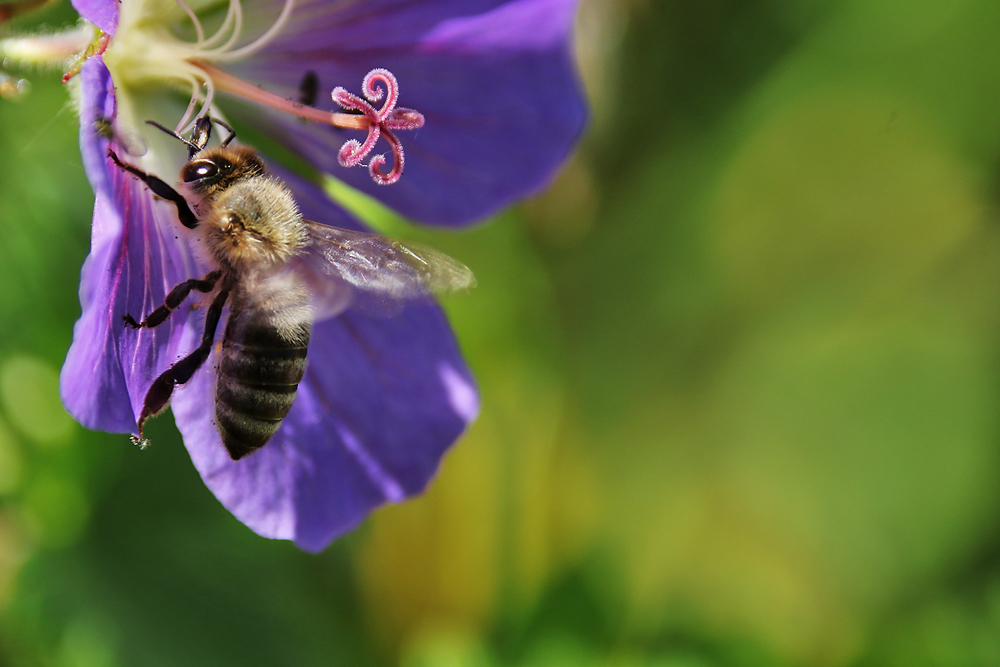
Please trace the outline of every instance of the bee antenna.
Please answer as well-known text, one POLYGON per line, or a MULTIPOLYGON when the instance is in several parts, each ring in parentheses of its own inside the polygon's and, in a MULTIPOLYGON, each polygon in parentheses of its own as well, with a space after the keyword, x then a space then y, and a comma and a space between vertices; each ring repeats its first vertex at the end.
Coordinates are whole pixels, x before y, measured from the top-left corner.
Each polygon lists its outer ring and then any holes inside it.
POLYGON ((204 141, 199 141, 199 143, 189 140, 179 134, 175 131, 171 130, 160 124, 151 120, 147 120, 146 123, 162 131, 187 145, 189 149, 189 157, 202 150, 208 139, 208 133, 206 132, 204 137, 204 141))
POLYGON ((206 115, 197 119, 192 132, 192 139, 187 139, 177 132, 151 120, 147 120, 146 123, 162 131, 187 145, 189 149, 189 158, 204 149, 210 139, 213 122, 229 132, 228 136, 220 143, 224 148, 236 138, 236 132, 227 122, 206 115))
POLYGON ((211 121, 225 129, 229 132, 229 136, 224 139, 221 144, 224 147, 228 145, 236 136, 236 132, 229 124, 222 120, 217 118, 212 118, 211 121))

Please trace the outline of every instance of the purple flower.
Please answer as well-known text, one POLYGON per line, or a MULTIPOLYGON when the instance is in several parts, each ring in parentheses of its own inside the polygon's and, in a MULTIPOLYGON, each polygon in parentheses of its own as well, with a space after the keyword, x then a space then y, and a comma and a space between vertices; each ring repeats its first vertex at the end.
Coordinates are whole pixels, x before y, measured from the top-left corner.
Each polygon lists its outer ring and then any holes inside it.
MULTIPOLYGON (((167 0, 74 0, 78 11, 101 30, 75 76, 84 163, 96 195, 91 252, 83 268, 80 293, 83 311, 61 377, 62 396, 69 411, 87 428, 132 433, 152 379, 199 345, 205 312, 181 307, 160 327, 134 331, 123 326, 122 315, 144 316, 160 305, 172 286, 208 271, 190 247, 175 206, 153 197, 147 186, 116 167, 107 154, 110 148, 138 168, 171 182, 184 160, 184 146, 140 121, 181 119, 178 130, 208 110, 253 125, 322 170, 330 172, 419 222, 455 226, 472 222, 543 186, 570 150, 582 128, 585 114, 568 46, 576 0, 367 0, 355 3, 324 0, 231 0, 228 12, 198 18, 185 4, 167 0), (315 89, 326 91, 313 106, 288 103, 287 98, 310 97, 315 89), (186 109, 170 94, 186 85, 191 100, 186 109), (186 27, 194 34, 190 43, 173 35, 186 27), (363 98, 347 91, 361 81, 363 98), (201 20, 218 28, 208 36, 201 20)), ((173 413, 195 466, 220 501, 253 531, 316 551, 357 524, 376 506, 421 492, 437 470, 442 455, 478 414, 478 395, 442 311, 434 303, 412 302, 388 318, 367 307, 362 296, 348 311, 314 325, 307 370, 294 405, 272 440, 257 453, 231 461, 214 426, 214 357, 173 395, 173 413)), ((288 182, 306 218, 359 230, 362 226, 312 184, 270 163, 269 168, 288 182)))
MULTIPOLYGON (((192 92, 192 101, 211 105, 216 96, 225 97, 219 107, 236 120, 251 123, 316 166, 385 202, 410 219, 434 225, 458 226, 474 222, 543 187, 574 146, 585 122, 585 108, 573 63, 569 37, 578 0, 367 0, 363 2, 312 0, 231 0, 220 29, 212 36, 198 23, 192 43, 177 39, 170 31, 190 27, 197 16, 178 0, 74 0, 78 11, 112 38, 104 57, 121 97, 148 93, 149 87, 165 84, 192 92), (393 72, 402 89, 402 103, 424 115, 425 126, 405 138, 408 175, 392 188, 380 188, 362 169, 342 169, 340 149, 346 141, 360 138, 355 130, 329 126, 329 112, 342 111, 330 94, 335 88, 353 89, 376 67, 393 72), (286 101, 314 94, 315 108, 294 107, 286 101), (297 113, 323 123, 303 122, 297 113)), ((168 115, 121 104, 124 121, 134 128, 149 118, 141 114, 168 115)))

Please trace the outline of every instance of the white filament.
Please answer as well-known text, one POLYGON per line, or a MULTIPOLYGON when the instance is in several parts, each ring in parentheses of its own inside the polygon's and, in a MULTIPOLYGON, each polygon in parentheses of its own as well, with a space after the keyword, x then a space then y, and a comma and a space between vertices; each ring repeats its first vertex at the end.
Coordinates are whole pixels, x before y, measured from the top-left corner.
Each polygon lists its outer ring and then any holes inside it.
POLYGON ((280 14, 274 24, 262 35, 248 44, 234 49, 241 36, 244 24, 241 0, 230 0, 224 20, 211 37, 206 38, 204 28, 198 17, 185 0, 175 0, 191 21, 196 34, 196 40, 193 44, 177 43, 180 65, 173 59, 162 59, 159 63, 147 62, 138 68, 138 72, 150 75, 160 74, 186 82, 191 86, 191 95, 188 105, 175 130, 182 135, 194 128, 195 121, 209 112, 215 97, 215 85, 202 69, 191 64, 195 60, 226 61, 247 57, 260 50, 272 41, 286 25, 295 7, 295 0, 285 0, 280 14), (174 67, 166 66, 169 60, 173 60, 174 67), (201 101, 198 113, 193 112, 201 101), (213 46, 221 42, 221 46, 213 46))
POLYGON ((295 0, 285 0, 282 11, 274 25, 266 32, 256 40, 247 45, 235 50, 215 55, 214 59, 221 60, 232 60, 242 58, 251 55, 263 48, 275 38, 285 26, 295 6, 295 0))
POLYGON ((196 49, 200 49, 204 43, 205 39, 204 30, 199 20, 194 12, 184 0, 175 0, 177 3, 188 16, 195 28, 197 41, 196 45, 196 49))
POLYGON ((199 97, 201 82, 193 76, 186 77, 186 79, 192 86, 192 91, 190 100, 183 116, 175 128, 175 132, 181 132, 181 128, 187 123, 190 118, 199 97))
MULTIPOLYGON (((226 16, 223 22, 217 31, 206 41, 198 46, 201 49, 211 46, 224 37, 226 33, 230 30, 230 26, 233 22, 237 13, 241 12, 239 0, 230 0, 229 3, 226 16)), ((234 29, 234 34, 238 34, 239 28, 234 29)))

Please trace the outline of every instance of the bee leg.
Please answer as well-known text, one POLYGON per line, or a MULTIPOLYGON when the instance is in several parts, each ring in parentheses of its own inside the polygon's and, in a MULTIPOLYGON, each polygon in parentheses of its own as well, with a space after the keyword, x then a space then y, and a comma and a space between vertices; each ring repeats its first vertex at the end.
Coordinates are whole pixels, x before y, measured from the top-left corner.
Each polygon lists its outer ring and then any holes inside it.
POLYGON ((186 227, 192 229, 198 225, 198 221, 184 197, 165 182, 155 176, 150 175, 132 166, 122 162, 113 150, 109 149, 108 154, 119 168, 137 177, 144 182, 151 191, 156 195, 175 204, 177 208, 179 221, 186 227))
POLYGON ((148 315, 139 323, 129 314, 122 315, 126 324, 134 329, 155 327, 164 322, 175 309, 179 307, 193 289, 206 294, 212 291, 221 275, 221 271, 213 271, 201 279, 189 279, 175 286, 167 295, 163 304, 148 315))
POLYGON ((147 392, 137 425, 139 432, 138 441, 142 441, 143 426, 147 419, 162 412, 168 405, 175 386, 188 382, 196 371, 205 363, 211 351, 216 331, 224 306, 229 294, 229 289, 223 289, 216 297, 207 311, 204 331, 201 344, 198 348, 169 368, 156 379, 147 392))

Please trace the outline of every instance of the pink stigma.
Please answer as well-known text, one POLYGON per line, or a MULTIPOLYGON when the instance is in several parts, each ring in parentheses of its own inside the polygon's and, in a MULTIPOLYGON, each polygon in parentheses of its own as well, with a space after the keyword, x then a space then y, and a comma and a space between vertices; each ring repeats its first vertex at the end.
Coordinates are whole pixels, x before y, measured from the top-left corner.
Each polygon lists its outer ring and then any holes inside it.
POLYGON ((338 86, 332 92, 332 99, 346 110, 360 113, 329 112, 283 98, 244 81, 208 62, 195 60, 189 62, 205 72, 206 80, 210 80, 215 88, 259 104, 309 120, 345 129, 367 130, 365 142, 350 140, 343 145, 338 154, 340 165, 347 167, 357 166, 369 155, 380 137, 384 137, 392 149, 394 161, 391 171, 384 173, 381 168, 387 162, 384 155, 374 155, 367 166, 376 183, 386 185, 398 182, 403 170, 404 160, 403 148, 393 130, 416 129, 424 125, 424 116, 415 110, 396 107, 399 89, 396 77, 386 69, 379 68, 368 72, 363 82, 364 99, 350 93, 338 86), (378 103, 383 97, 387 98, 378 111, 370 103, 378 103))
POLYGON ((398 80, 388 70, 379 68, 369 72, 363 80, 362 89, 367 101, 338 86, 332 92, 332 99, 347 111, 359 111, 367 120, 367 136, 364 142, 352 139, 341 147, 338 158, 341 165, 347 167, 357 166, 371 153, 380 136, 385 138, 392 150, 394 159, 392 170, 385 174, 381 168, 386 162, 385 156, 380 154, 373 156, 368 165, 371 176, 377 184, 387 185, 397 182, 402 174, 404 163, 404 153, 401 143, 393 131, 416 129, 424 125, 424 116, 413 109, 396 108, 399 92, 398 80), (369 102, 376 103, 384 97, 385 101, 380 109, 376 110, 369 102))

